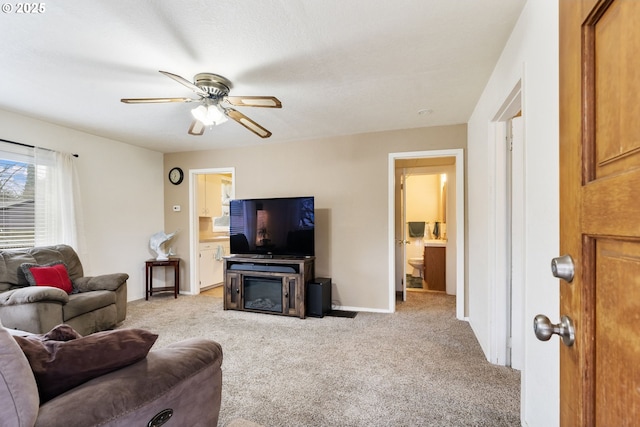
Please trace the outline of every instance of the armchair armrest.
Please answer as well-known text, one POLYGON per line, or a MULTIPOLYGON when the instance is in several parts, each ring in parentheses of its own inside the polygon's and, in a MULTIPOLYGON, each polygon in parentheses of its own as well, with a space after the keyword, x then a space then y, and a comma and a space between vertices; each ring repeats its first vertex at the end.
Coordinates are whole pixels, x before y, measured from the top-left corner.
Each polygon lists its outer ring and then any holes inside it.
POLYGON ((221 400, 222 375, 221 366, 223 358, 221 346, 213 341, 201 339, 189 339, 149 353, 146 358, 132 365, 91 380, 43 404, 40 409, 36 426, 61 427, 72 425, 94 425, 143 426, 150 425, 150 420, 168 409, 172 411, 171 424, 178 426, 217 426, 221 400))
POLYGON ((58 288, 46 286, 28 286, 26 287, 20 288, 0 293, 0 306, 7 306, 33 303, 45 301, 52 302, 58 302, 65 304, 69 302, 69 297, 66 292, 58 288))
POLYGON ((112 274, 109 274, 91 277, 82 277, 77 279, 73 282, 74 288, 81 292, 86 292, 98 290, 108 290, 113 291, 117 290, 120 286, 126 282, 129 277, 129 275, 125 273, 116 273, 112 274))

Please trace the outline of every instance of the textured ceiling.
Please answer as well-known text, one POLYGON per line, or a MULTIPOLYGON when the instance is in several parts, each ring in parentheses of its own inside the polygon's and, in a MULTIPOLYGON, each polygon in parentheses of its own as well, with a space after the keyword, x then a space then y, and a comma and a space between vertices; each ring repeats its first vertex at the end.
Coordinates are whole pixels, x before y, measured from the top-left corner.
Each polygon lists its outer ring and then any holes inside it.
POLYGON ((14 10, 0 15, 1 58, 0 77, 0 108, 94 134, 164 152, 173 152, 294 141, 367 132, 466 123, 526 0, 216 0, 127 1, 121 0, 60 0, 43 2, 45 11, 33 14, 16 13, 17 3, 8 3, 14 10), (283 109, 236 107, 242 112, 274 133, 270 139, 261 139, 233 121, 206 130, 203 136, 187 135, 194 104, 162 104, 128 105, 120 102, 121 98, 156 97, 188 97, 195 94, 157 71, 169 71, 192 81, 195 73, 210 72, 226 76, 233 84, 230 95, 270 95, 281 99, 283 109))

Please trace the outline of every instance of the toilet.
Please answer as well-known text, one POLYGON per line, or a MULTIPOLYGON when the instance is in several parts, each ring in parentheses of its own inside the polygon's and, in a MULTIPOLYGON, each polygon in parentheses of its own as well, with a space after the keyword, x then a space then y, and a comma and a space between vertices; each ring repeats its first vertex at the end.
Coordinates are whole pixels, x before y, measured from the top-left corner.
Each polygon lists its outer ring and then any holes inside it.
POLYGON ((424 278, 424 268, 423 257, 410 257, 412 258, 408 258, 408 264, 413 267, 412 277, 416 277, 424 278))

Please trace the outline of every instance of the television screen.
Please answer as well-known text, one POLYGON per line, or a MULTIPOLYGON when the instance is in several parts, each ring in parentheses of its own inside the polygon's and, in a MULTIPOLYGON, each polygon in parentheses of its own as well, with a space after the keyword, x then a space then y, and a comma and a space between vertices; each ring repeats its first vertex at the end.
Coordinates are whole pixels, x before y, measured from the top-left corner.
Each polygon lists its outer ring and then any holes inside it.
POLYGON ((282 198, 230 200, 230 250, 232 254, 245 255, 310 256, 315 255, 314 240, 314 197, 290 197, 282 198))

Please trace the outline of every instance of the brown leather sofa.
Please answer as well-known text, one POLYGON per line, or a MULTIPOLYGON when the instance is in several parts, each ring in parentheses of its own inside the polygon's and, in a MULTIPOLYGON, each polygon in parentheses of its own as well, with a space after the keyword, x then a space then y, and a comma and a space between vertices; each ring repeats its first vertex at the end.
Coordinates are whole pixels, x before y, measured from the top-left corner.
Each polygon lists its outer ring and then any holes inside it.
POLYGON ((57 325, 64 323, 69 325, 82 335, 113 328, 125 319, 127 304, 127 274, 121 273, 84 277, 83 267, 77 254, 73 248, 67 245, 53 245, 21 250, 8 250, 0 251, 0 320, 5 327, 40 334, 45 333, 57 325), (60 261, 64 262, 73 286, 71 295, 59 288, 47 286, 30 286, 21 266, 25 264, 46 265, 60 261))

